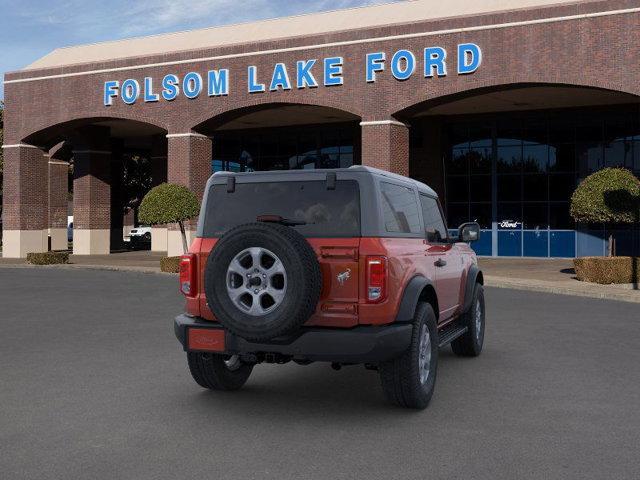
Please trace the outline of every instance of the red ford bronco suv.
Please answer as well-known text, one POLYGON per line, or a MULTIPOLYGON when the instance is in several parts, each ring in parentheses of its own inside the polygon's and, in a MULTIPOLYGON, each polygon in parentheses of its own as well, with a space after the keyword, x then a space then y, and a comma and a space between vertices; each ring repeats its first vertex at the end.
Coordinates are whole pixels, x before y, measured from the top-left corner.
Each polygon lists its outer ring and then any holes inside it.
POLYGON ((220 172, 213 175, 207 183, 195 239, 180 265, 180 288, 186 299, 186 312, 175 319, 175 334, 185 349, 190 371, 197 384, 213 390, 233 390, 244 386, 255 364, 295 362, 303 365, 316 361, 329 361, 336 370, 343 365, 362 364, 379 372, 384 393, 390 401, 404 407, 425 408, 429 402, 435 386, 439 348, 449 344, 457 355, 479 356, 483 345, 485 322, 483 279, 474 253, 467 243, 479 239, 480 229, 477 223, 462 224, 455 239, 449 236, 436 193, 426 185, 399 175, 357 165, 348 169, 243 173, 220 172))

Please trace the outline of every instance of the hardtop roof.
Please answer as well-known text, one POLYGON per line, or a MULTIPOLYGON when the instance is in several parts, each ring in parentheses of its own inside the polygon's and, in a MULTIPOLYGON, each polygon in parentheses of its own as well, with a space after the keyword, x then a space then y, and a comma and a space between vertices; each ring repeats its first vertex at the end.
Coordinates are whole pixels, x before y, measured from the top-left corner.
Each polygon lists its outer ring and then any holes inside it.
POLYGON ((328 173, 335 173, 339 176, 340 173, 354 173, 366 175, 371 175, 407 184, 411 184, 419 191, 434 197, 438 196, 434 190, 425 184, 414 179, 383 170, 367 166, 356 165, 346 168, 324 169, 302 170, 277 170, 246 172, 233 172, 223 171, 214 173, 212 179, 215 183, 215 178, 230 177, 236 177, 240 182, 245 178, 249 176, 253 178, 261 176, 268 177, 272 177, 270 181, 277 181, 272 178, 274 177, 281 177, 284 182, 287 176, 294 176, 298 177, 301 175, 308 176, 309 180, 321 180, 325 178, 328 173))

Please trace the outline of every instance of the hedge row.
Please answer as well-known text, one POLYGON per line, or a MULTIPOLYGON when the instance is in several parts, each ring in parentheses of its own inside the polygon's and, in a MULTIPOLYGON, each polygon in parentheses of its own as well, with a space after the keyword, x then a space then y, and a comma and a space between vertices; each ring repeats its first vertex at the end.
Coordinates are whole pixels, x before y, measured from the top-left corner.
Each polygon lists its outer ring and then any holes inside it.
POLYGON ((61 264, 65 264, 69 263, 69 252, 61 252, 49 251, 51 252, 35 253, 27 253, 27 262, 34 265, 44 265, 61 264))
POLYGON ((172 257, 165 257, 160 260, 160 268, 162 272, 171 273, 179 273, 180 256, 176 256, 172 257))
POLYGON ((574 259, 574 266, 578 280, 602 284, 627 284, 636 282, 640 282, 640 257, 583 257, 574 259))

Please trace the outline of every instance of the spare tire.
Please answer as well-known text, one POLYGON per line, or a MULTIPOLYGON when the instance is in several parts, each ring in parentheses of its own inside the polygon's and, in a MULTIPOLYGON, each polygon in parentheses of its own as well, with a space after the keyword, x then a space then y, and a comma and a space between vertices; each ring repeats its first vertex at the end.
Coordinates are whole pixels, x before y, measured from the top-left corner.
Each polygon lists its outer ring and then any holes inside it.
POLYGON ((315 252, 305 238, 290 227, 271 223, 252 223, 235 227, 222 236, 210 253, 204 274, 206 296, 208 304, 218 321, 234 334, 251 341, 265 341, 291 332, 306 322, 315 311, 320 295, 322 284, 321 270, 315 252))

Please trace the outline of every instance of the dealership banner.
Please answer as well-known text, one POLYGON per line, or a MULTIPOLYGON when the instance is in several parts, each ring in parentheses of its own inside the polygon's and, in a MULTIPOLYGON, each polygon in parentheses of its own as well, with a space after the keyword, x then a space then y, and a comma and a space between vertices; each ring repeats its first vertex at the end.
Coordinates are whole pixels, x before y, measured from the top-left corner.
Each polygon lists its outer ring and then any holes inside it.
MULTIPOLYGON (((161 78, 147 77, 141 79, 129 78, 121 81, 115 79, 104 82, 103 98, 105 106, 111 106, 119 98, 123 103, 131 105, 137 102, 146 102, 173 101, 181 95, 189 99, 194 99, 204 95, 211 97, 226 96, 230 94, 232 80, 230 70, 222 68, 199 72, 195 71, 189 72, 181 78, 175 74, 170 73, 161 78)), ((448 67, 453 64, 458 75, 464 75, 476 72, 482 63, 482 52, 480 47, 473 43, 462 43, 457 46, 455 59, 451 61, 445 48, 437 46, 424 48, 418 55, 407 49, 398 50, 389 59, 384 51, 365 54, 365 74, 362 80, 366 83, 375 83, 381 75, 390 75, 398 81, 405 81, 417 74, 427 78, 448 76, 448 67)), ((251 94, 299 89, 340 86, 344 84, 345 59, 341 55, 319 59, 303 59, 295 62, 295 68, 289 69, 285 63, 275 63, 273 67, 267 70, 259 70, 257 66, 250 65, 237 84, 234 80, 233 85, 241 85, 251 94)))

